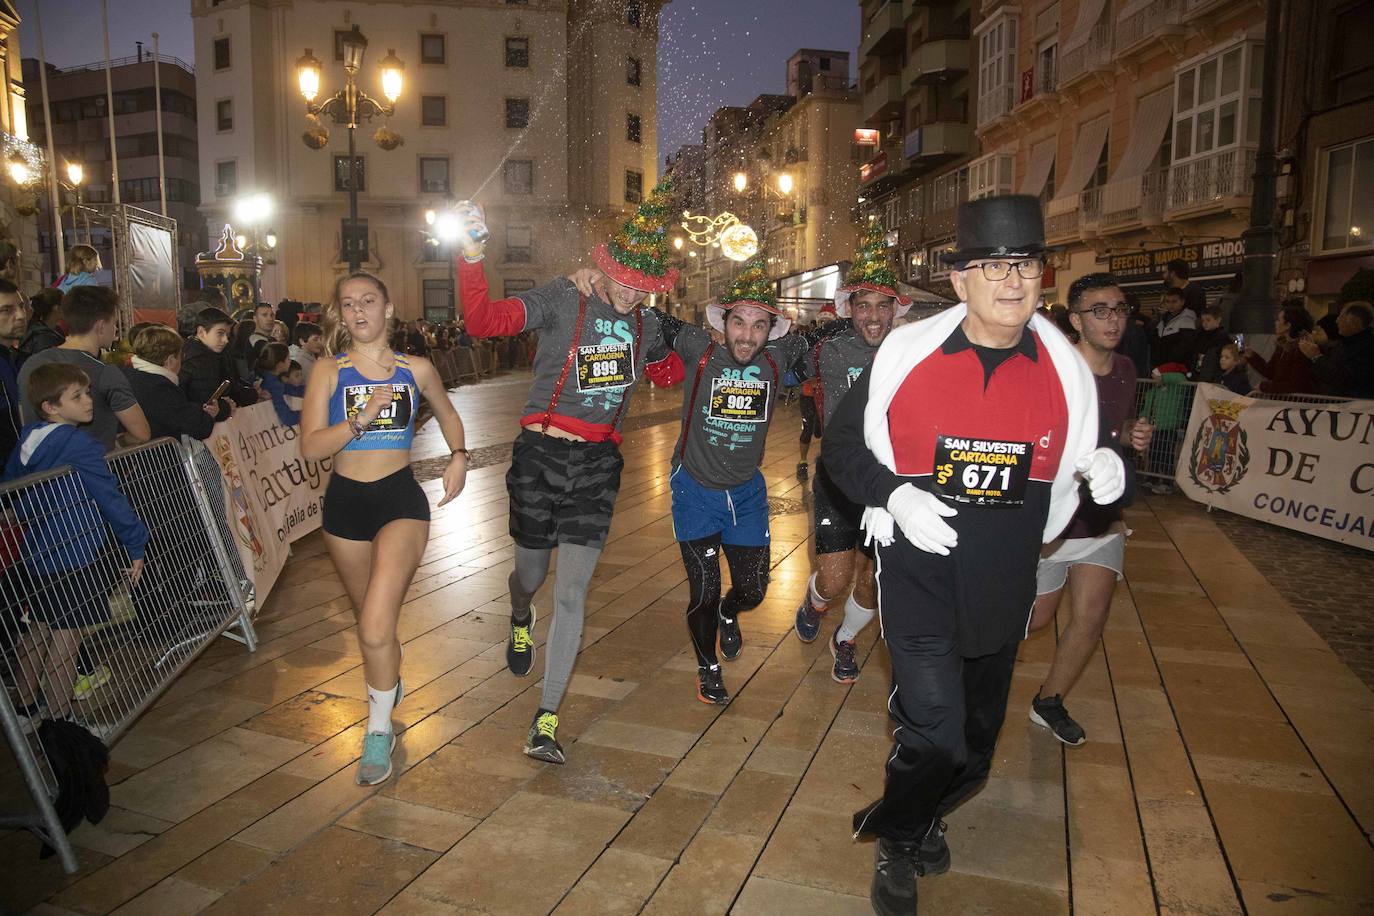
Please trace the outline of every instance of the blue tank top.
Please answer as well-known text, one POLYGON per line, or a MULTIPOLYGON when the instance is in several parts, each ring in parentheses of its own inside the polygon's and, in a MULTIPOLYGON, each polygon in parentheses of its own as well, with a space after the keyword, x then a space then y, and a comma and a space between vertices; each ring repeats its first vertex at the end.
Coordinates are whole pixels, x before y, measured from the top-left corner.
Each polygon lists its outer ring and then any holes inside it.
POLYGON ((332 426, 354 417, 364 407, 371 396, 374 387, 389 384, 393 386, 393 401, 365 431, 362 438, 350 441, 342 450, 409 450, 414 436, 414 416, 419 400, 419 389, 406 355, 394 352, 395 368, 389 380, 378 381, 363 377, 347 353, 334 356, 338 367, 338 381, 335 394, 329 401, 329 422, 332 426))

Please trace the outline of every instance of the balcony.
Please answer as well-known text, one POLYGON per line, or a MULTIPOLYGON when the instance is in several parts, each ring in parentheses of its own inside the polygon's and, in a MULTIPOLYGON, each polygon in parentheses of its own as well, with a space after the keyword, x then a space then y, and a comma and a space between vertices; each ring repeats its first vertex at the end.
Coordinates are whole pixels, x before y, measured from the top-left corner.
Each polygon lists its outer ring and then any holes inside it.
MULTIPOLYGON (((1141 176, 1110 182, 1100 189, 1100 203, 1095 209, 1090 228, 1102 235, 1162 224, 1168 185, 1168 170, 1150 171, 1141 176)), ((1087 223, 1087 204, 1080 202, 1087 223)))
POLYGON ((1110 22, 1104 20, 1094 27, 1085 41, 1061 55, 1059 67, 1059 89, 1064 89, 1094 74, 1109 72, 1112 68, 1113 48, 1113 30, 1110 22))
POLYGON ((870 56, 884 56, 901 50, 905 39, 905 12, 901 0, 887 0, 877 11, 864 29, 859 50, 859 58, 861 62, 870 56))
POLYGON ((1185 0, 1149 0, 1143 5, 1130 3, 1117 21, 1115 33, 1116 55, 1118 59, 1126 59, 1147 49, 1156 41, 1178 41, 1184 34, 1184 14, 1185 0))
POLYGON ((934 122, 922 126, 907 134, 903 146, 903 157, 910 160, 920 160, 922 165, 928 165, 941 158, 965 155, 970 151, 970 128, 965 122, 934 122))
POLYGON ((981 93, 978 98, 977 125, 979 130, 986 129, 1000 119, 1009 115, 1016 104, 1016 86, 1010 83, 994 87, 981 93))
POLYGON ((886 127, 886 121, 893 116, 900 116, 903 108, 903 93, 901 77, 895 74, 878 78, 871 90, 864 91, 861 112, 863 122, 881 129, 886 127))
POLYGON ((1063 197, 1057 197, 1051 200, 1046 208, 1045 231, 1047 240, 1060 241, 1075 240, 1079 238, 1080 209, 1082 194, 1063 197))
POLYGON ((903 73, 905 85, 945 82, 969 71, 969 40, 952 38, 927 41, 921 45, 911 54, 903 73))
POLYGON ((1253 148, 1224 150, 1206 157, 1171 166, 1169 175, 1166 211, 1170 218, 1187 215, 1192 211, 1249 208, 1256 154, 1253 148))

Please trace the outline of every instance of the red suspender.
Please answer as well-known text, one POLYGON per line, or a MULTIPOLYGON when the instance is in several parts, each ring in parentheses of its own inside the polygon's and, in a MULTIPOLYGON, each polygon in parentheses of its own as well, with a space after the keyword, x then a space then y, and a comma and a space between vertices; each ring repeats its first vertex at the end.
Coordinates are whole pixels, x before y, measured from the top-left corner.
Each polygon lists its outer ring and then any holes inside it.
POLYGON ((770 396, 775 395, 779 379, 779 369, 773 357, 770 352, 764 348, 763 353, 773 372, 773 387, 770 392, 770 396))
POLYGON ((684 415, 681 443, 677 460, 681 461, 685 455, 685 450, 696 403, 699 387, 704 370, 716 346, 713 340, 707 347, 697 365, 690 399, 688 403, 688 408, 684 415))
MULTIPOLYGON (((639 358, 643 325, 643 310, 636 306, 636 327, 633 348, 631 355, 631 370, 634 371, 634 362, 639 358)), ((611 430, 614 431, 630 395, 622 390, 622 398, 610 423, 611 430)))
POLYGON ((816 434, 823 436, 824 400, 824 383, 821 368, 821 349, 826 339, 822 338, 817 344, 813 352, 816 384, 815 400, 816 416, 816 434))
POLYGON ((541 431, 546 433, 551 421, 551 416, 559 400, 568 375, 575 359, 579 347, 582 330, 585 321, 587 305, 586 296, 580 296, 578 315, 570 347, 561 372, 556 384, 549 404, 542 418, 541 431))

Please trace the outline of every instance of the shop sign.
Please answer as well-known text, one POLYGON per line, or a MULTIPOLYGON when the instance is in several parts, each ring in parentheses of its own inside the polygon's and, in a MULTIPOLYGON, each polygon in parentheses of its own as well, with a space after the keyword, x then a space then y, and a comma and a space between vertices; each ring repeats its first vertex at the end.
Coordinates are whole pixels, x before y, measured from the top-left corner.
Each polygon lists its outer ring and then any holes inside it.
POLYGON ((1191 279, 1232 275, 1244 264, 1245 244, 1242 238, 1192 243, 1167 248, 1111 255, 1108 261, 1108 269, 1123 283, 1162 279, 1165 267, 1170 260, 1181 259, 1189 264, 1191 279))

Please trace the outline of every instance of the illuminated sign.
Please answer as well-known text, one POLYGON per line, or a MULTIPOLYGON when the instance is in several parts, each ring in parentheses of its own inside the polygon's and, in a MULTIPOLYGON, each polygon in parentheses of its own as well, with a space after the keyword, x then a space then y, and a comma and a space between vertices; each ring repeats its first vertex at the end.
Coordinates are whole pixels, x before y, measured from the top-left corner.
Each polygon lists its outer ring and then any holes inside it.
POLYGON ((875 129, 856 128, 854 132, 854 144, 861 146, 877 146, 879 143, 879 131, 875 129))

